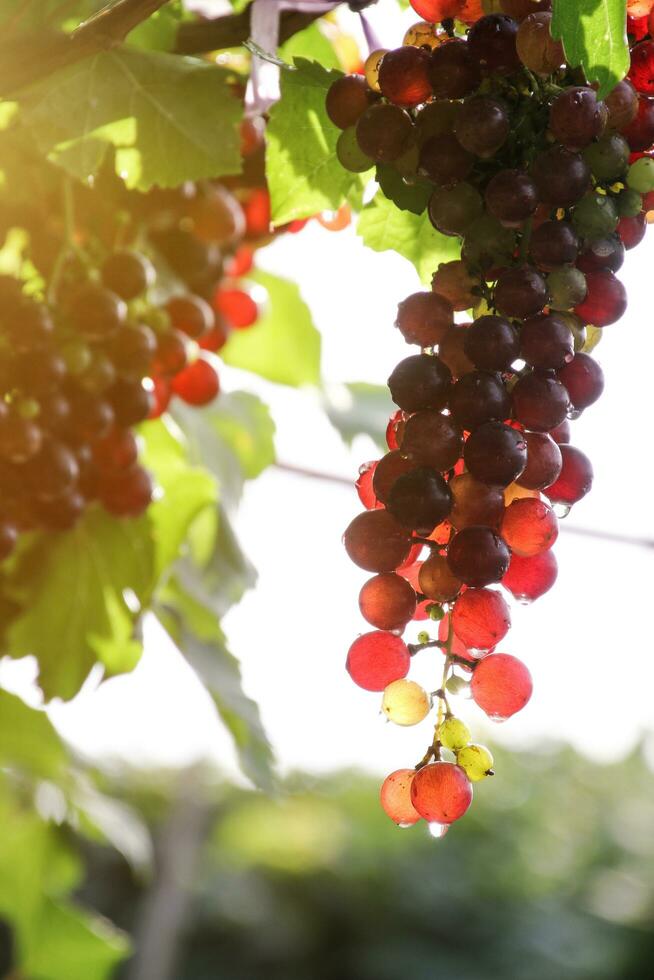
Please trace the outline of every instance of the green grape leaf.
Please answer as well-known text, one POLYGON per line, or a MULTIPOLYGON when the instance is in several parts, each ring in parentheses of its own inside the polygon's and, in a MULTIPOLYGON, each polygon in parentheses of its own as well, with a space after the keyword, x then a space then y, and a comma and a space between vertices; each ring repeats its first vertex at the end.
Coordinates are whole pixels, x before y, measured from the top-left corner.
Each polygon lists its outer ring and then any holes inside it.
POLYGON ((60 737, 47 716, 43 711, 29 707, 18 697, 5 691, 0 691, 0 766, 22 769, 41 777, 57 780, 63 776, 68 760, 68 755, 60 737))
POLYGON ((244 772, 262 789, 270 791, 273 784, 272 766, 273 758, 271 747, 262 725, 257 705, 243 691, 238 660, 229 652, 218 618, 212 609, 199 600, 194 592, 186 590, 176 579, 172 579, 166 588, 159 609, 159 617, 171 637, 210 692, 221 718, 233 737, 244 772))
POLYGON ((327 69, 340 69, 340 62, 338 56, 333 46, 321 29, 319 21, 311 23, 308 27, 289 38, 279 49, 279 57, 289 65, 296 59, 301 58, 316 62, 327 69))
POLYGON ((282 70, 281 84, 282 98, 272 109, 267 130, 266 174, 271 195, 272 217, 274 224, 280 225, 295 219, 309 217, 324 210, 337 210, 348 198, 353 188, 363 188, 367 178, 363 175, 350 173, 342 167, 336 156, 336 143, 341 132, 330 122, 325 109, 325 97, 330 84, 342 73, 324 69, 321 65, 303 58, 296 58, 296 70, 282 70))
POLYGON ((371 436, 380 447, 387 451, 385 436, 389 416, 394 410, 387 387, 363 382, 352 382, 328 391, 325 398, 325 406, 329 419, 341 435, 345 443, 350 445, 357 434, 364 433, 371 436))
POLYGON ((266 289, 268 296, 267 308, 254 326, 245 330, 236 330, 232 332, 227 343, 220 353, 224 361, 231 366, 251 371, 271 381, 295 387, 303 385, 320 385, 320 373, 321 337, 313 323, 310 311, 302 299, 298 287, 292 282, 259 270, 250 277, 266 289))
POLYGON ((241 168, 239 134, 242 106, 230 87, 231 75, 224 69, 195 59, 122 47, 93 56, 61 71, 30 89, 23 98, 25 124, 29 126, 40 149, 78 178, 88 179, 96 173, 101 163, 100 145, 116 147, 116 168, 130 188, 146 191, 155 185, 174 188, 185 181, 237 173, 241 168))
POLYGON ((125 42, 131 47, 135 47, 146 50, 173 51, 176 44, 178 28, 184 17, 184 11, 180 0, 176 0, 172 3, 168 2, 165 6, 156 11, 129 33, 125 42))
POLYGON ((439 263, 451 261, 460 258, 460 243, 457 238, 444 236, 433 227, 426 212, 420 215, 404 210, 400 210, 381 191, 361 211, 357 230, 366 245, 376 251, 394 250, 414 264, 422 281, 426 283, 431 281, 432 275, 439 263))
POLYGON ((126 936, 113 927, 105 918, 86 912, 70 903, 45 900, 43 904, 25 957, 21 964, 21 974, 41 980, 110 980, 120 962, 126 958, 130 951, 130 944, 126 936))
POLYGON ((387 164, 379 164, 376 169, 376 178, 384 195, 391 200, 399 209, 410 211, 418 215, 423 214, 427 207, 429 199, 433 191, 433 185, 423 180, 417 180, 412 184, 407 184, 394 166, 387 164))
POLYGON ((562 40, 568 62, 574 67, 582 66, 589 82, 599 82, 598 97, 604 98, 617 83, 623 79, 629 70, 630 60, 626 29, 626 0, 553 0, 552 36, 562 40))

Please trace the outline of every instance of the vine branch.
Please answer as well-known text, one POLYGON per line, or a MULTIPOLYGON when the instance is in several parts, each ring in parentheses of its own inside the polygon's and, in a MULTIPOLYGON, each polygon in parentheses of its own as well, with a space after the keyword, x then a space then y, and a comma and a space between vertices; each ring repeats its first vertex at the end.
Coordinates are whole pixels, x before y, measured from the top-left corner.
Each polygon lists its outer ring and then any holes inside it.
MULTIPOLYGON (((226 15, 217 18, 183 23, 179 26, 175 51, 179 54, 198 54, 242 45, 250 36, 250 4, 240 13, 226 15)), ((301 13, 293 11, 284 11, 280 17, 280 43, 284 42, 322 16, 324 11, 301 13)))

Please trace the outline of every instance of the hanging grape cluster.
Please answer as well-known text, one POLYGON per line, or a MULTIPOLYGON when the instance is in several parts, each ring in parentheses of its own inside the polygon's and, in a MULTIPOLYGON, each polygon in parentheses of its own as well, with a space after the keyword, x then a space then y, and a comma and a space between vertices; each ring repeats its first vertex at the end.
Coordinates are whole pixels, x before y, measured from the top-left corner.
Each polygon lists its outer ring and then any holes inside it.
POLYGON ((626 253, 643 239, 654 204, 654 48, 652 3, 631 4, 632 67, 628 77, 601 100, 579 70, 568 67, 562 45, 552 37, 550 0, 504 0, 483 6, 478 0, 410 0, 423 21, 412 26, 399 49, 372 52, 363 72, 334 81, 327 95, 328 117, 342 130, 336 151, 344 168, 361 173, 374 166, 382 190, 402 207, 413 190, 438 232, 461 239, 461 258, 437 268, 430 292, 417 292, 400 303, 396 323, 406 343, 419 348, 395 367, 387 383, 397 410, 387 426, 388 454, 362 468, 356 488, 366 509, 346 529, 343 542, 352 561, 374 576, 362 586, 360 611, 373 630, 358 637, 348 652, 347 668, 356 685, 383 694, 382 710, 395 724, 414 725, 436 710, 435 737, 415 768, 398 770, 385 779, 380 798, 386 813, 401 826, 424 819, 441 833, 466 812, 472 800, 472 783, 492 773, 492 755, 451 712, 450 697, 465 691, 490 718, 503 721, 524 707, 533 692, 529 670, 520 660, 499 650, 512 622, 508 598, 533 602, 551 588, 558 573, 553 547, 560 518, 592 488, 592 462, 570 442, 570 422, 599 398, 604 386, 602 370, 590 354, 603 329, 621 319, 627 298, 617 274, 626 253), (408 677, 412 657, 432 647, 444 657, 438 690, 429 693, 408 677), (412 646, 401 638, 411 620, 438 621, 438 636, 423 632, 412 646))

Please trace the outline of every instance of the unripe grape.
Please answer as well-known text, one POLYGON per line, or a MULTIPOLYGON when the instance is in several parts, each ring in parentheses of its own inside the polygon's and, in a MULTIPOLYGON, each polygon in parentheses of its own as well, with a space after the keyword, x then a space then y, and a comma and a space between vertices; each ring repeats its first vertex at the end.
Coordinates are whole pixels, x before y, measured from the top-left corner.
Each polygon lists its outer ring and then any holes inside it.
POLYGON ((527 668, 518 658, 502 653, 490 654, 478 663, 471 682, 471 692, 474 701, 494 720, 504 720, 521 710, 531 698, 533 687, 531 676, 527 668))
POLYGON ((423 688, 415 682, 403 678, 393 682, 385 688, 382 701, 382 710, 390 721, 400 726, 408 727, 418 724, 426 718, 431 708, 431 698, 423 688))
POLYGON ((368 55, 364 65, 364 75, 367 83, 372 92, 380 93, 379 80, 379 74, 381 62, 384 56, 387 52, 387 49, 376 49, 368 55))
POLYGON ((469 696, 469 682, 463 678, 455 674, 451 674, 446 683, 446 689, 449 694, 462 697, 469 696))
MULTIPOLYGON (((547 286, 549 294, 549 305, 553 310, 562 311, 568 311, 579 305, 586 298, 587 292, 586 278, 582 271, 573 267, 564 267, 554 270, 547 276, 547 286)), ((558 365, 538 365, 555 367, 558 365)))
POLYGON ((457 753, 456 758, 457 764, 461 767, 472 782, 480 781, 492 773, 493 761, 493 757, 489 750, 484 746, 474 743, 464 747, 457 753))
POLYGON ((425 766, 417 771, 412 781, 411 794, 412 803, 421 816, 430 823, 449 824, 463 816, 471 804, 473 792, 471 784, 463 770, 453 763, 437 762, 425 766))
POLYGON ((342 131, 336 143, 336 155, 342 167, 352 173, 362 173, 368 170, 373 166, 374 162, 371 157, 366 154, 361 150, 357 137, 356 126, 352 126, 342 131))
POLYGON ((443 721, 437 730, 437 737, 443 747, 455 751, 461 749, 469 743, 471 738, 471 734, 469 729, 464 722, 454 716, 450 716, 443 721))
POLYGON ((624 137, 615 132, 611 132, 602 137, 599 141, 588 146, 584 151, 583 155, 597 181, 604 183, 610 183, 617 180, 623 176, 629 164, 630 148, 624 137))
POLYGON ((382 808, 389 818, 402 827, 412 826, 422 818, 411 802, 411 787, 415 773, 415 769, 399 769, 388 775, 382 785, 380 793, 380 800, 382 808))
POLYGON ((642 157, 633 163, 629 168, 627 176, 627 183, 630 188, 642 194, 646 194, 654 190, 654 160, 647 157, 642 157))
POLYGON ((575 207, 572 217, 572 222, 577 232, 581 237, 591 241, 607 238, 616 229, 618 221, 617 209, 612 199, 605 195, 593 193, 583 198, 575 207))
POLYGON ((634 190, 628 189, 624 189, 615 200, 616 207, 620 218, 640 216, 643 206, 643 198, 642 194, 634 190))
POLYGON ((377 631, 364 634, 356 639, 351 646, 347 656, 346 669, 356 684, 366 690, 374 692, 381 692, 394 681, 404 678, 408 672, 410 664, 410 655, 406 645, 399 637, 387 632, 377 631))
POLYGON ((443 33, 437 33, 433 24, 425 21, 419 21, 411 26, 405 33, 403 39, 403 45, 432 49, 439 47, 447 36, 443 33))

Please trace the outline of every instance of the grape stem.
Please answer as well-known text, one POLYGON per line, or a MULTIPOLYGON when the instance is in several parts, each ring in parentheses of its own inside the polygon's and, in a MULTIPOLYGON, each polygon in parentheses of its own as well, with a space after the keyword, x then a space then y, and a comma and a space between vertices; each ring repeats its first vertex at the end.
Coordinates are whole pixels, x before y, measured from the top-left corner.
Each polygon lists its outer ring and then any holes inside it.
POLYGON ((54 304, 67 259, 74 253, 84 265, 88 265, 87 257, 75 242, 75 230, 74 203, 72 185, 72 180, 68 175, 64 175, 62 189, 64 221, 65 225, 65 236, 62 246, 55 263, 47 294, 48 302, 54 304))

